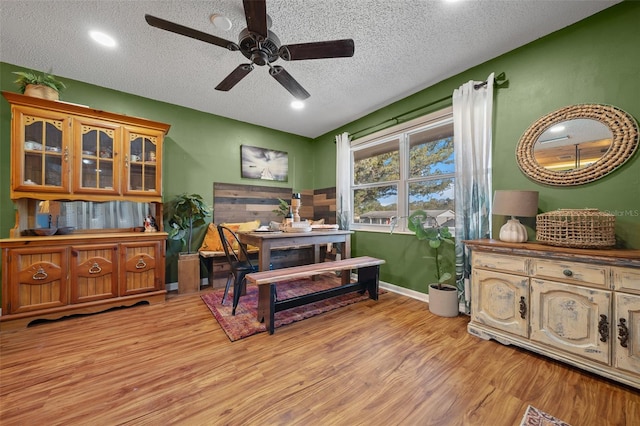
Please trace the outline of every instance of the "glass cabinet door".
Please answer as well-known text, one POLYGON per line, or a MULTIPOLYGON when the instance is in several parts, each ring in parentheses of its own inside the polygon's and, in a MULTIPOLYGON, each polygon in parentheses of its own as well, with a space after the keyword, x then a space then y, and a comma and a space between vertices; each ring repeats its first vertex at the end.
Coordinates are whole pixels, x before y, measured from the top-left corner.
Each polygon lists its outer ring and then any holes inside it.
POLYGON ((76 133, 76 166, 74 178, 76 192, 83 192, 115 194, 119 192, 118 168, 116 158, 118 151, 118 128, 110 126, 106 123, 77 122, 76 133))
POLYGON ((68 192, 68 178, 69 148, 67 143, 69 124, 68 117, 44 114, 32 114, 27 110, 16 109, 14 119, 14 132, 20 136, 13 138, 13 143, 19 145, 14 147, 14 151, 13 184, 14 189, 48 192, 68 192))
POLYGON ((161 148, 158 135, 147 134, 143 134, 135 132, 127 132, 127 142, 125 160, 125 171, 127 178, 125 193, 144 193, 147 195, 155 194, 160 195, 160 165, 159 161, 161 148))

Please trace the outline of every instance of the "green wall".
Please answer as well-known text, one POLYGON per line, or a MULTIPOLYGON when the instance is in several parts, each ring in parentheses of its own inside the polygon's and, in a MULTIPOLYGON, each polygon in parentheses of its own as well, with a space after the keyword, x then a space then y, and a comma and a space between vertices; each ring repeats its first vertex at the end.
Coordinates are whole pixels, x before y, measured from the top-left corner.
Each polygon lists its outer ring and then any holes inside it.
MULTIPOLYGON (((515 160, 515 148, 522 133, 538 118, 562 106, 579 103, 603 103, 617 106, 640 119, 640 34, 636 28, 640 18, 640 2, 623 2, 585 20, 450 78, 313 140, 192 110, 62 78, 69 87, 62 95, 62 100, 169 123, 172 127, 166 140, 163 187, 165 200, 183 191, 199 193, 212 204, 212 182, 251 183, 255 181, 240 178, 240 144, 246 144, 287 151, 291 159, 290 182, 273 185, 299 189, 322 188, 335 186, 335 135, 345 131, 352 134, 451 95, 453 90, 469 80, 483 80, 492 72, 505 73, 508 83, 495 91, 494 106, 494 122, 493 177, 494 189, 531 189, 540 191, 540 211, 548 211, 560 208, 596 208, 617 214, 616 232, 629 248, 640 249, 640 155, 636 155, 622 167, 606 178, 579 187, 557 188, 539 185, 522 174, 515 160)), ((352 243, 353 255, 373 255, 388 260, 382 268, 382 280, 424 293, 433 275, 431 263, 423 258, 426 254, 413 236, 387 233, 357 232, 352 243)), ((0 107, 0 237, 7 237, 14 220, 13 206, 9 198, 9 115, 7 102, 2 98, 0 107)), ((11 72, 20 68, 0 62, 0 86, 1 90, 16 91, 11 72)), ((405 117, 409 119, 450 105, 449 99, 405 117)))
MULTIPOLYGON (((459 86, 470 80, 483 80, 492 72, 505 74, 509 84, 495 90, 494 104, 493 189, 516 189, 537 190, 540 194, 539 211, 545 212, 561 208, 595 208, 616 214, 616 235, 627 248, 640 249, 640 154, 636 154, 624 166, 605 178, 582 186, 561 188, 540 185, 529 179, 518 168, 515 158, 515 150, 520 137, 531 124, 544 115, 563 106, 580 103, 599 103, 617 106, 640 120, 640 33, 637 28, 640 17, 640 2, 624 2, 571 26, 475 67, 317 138, 317 150, 323 155, 315 155, 315 169, 326 171, 316 175, 315 187, 331 186, 335 180, 335 154, 334 135, 344 132, 354 133, 450 95, 459 86)), ((387 264, 382 267, 381 277, 384 281, 423 292, 427 289, 423 269, 432 269, 432 264, 406 249, 416 242, 413 236, 382 233, 358 232, 353 245, 353 255, 376 255, 387 259, 387 264)), ((451 104, 449 100, 420 111, 420 115, 451 104)), ((496 217, 493 228, 496 235, 503 218, 496 217)))
MULTIPOLYGON (((313 143, 311 139, 205 113, 64 78, 60 77, 68 87, 61 95, 61 100, 86 105, 98 109, 146 118, 171 124, 170 130, 164 144, 163 183, 163 197, 165 202, 181 192, 199 193, 209 205, 213 205, 213 182, 239 183, 291 187, 295 190, 313 189, 313 166, 312 161, 313 143), (243 144, 289 152, 289 182, 269 182, 240 178, 240 146, 243 144)), ((0 238, 7 238, 15 220, 14 206, 9 197, 10 177, 10 106, 2 96, 0 102, 0 238)), ((0 62, 0 90, 16 92, 18 87, 13 83, 16 77, 12 72, 24 68, 0 62)), ((175 282, 177 275, 175 262, 176 251, 170 243, 167 252, 167 282, 175 282)), ((195 234, 194 245, 197 250, 204 234, 202 229, 195 234)))

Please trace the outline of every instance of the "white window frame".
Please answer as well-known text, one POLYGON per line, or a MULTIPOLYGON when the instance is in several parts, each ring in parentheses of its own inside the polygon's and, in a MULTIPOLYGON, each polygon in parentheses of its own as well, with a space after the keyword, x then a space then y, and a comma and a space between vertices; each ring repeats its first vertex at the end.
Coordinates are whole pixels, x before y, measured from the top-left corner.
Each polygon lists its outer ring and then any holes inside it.
MULTIPOLYGON (((424 178, 409 178, 409 136, 414 133, 429 129, 453 124, 453 111, 451 106, 429 114, 352 141, 350 149, 350 184, 348 198, 349 211, 351 212, 350 222, 350 229, 354 230, 390 233, 391 225, 381 224, 354 223, 353 216, 355 211, 353 196, 355 190, 373 186, 371 183, 354 185, 354 153, 358 151, 389 142, 394 139, 399 139, 399 153, 400 179, 384 182, 391 184, 397 184, 398 188, 397 196, 398 214, 399 218, 393 233, 413 233, 407 229, 407 218, 409 210, 408 189, 410 183, 424 181, 424 178)), ((440 178, 455 178, 455 173, 437 175, 440 178)))

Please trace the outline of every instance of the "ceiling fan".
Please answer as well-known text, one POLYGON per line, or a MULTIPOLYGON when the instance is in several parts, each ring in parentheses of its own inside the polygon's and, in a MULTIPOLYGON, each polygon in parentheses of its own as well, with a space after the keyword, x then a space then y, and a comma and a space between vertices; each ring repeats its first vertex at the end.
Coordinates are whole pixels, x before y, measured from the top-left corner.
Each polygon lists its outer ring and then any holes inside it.
POLYGON ((255 65, 269 67, 269 74, 296 98, 302 100, 307 99, 310 95, 283 67, 271 64, 279 58, 288 61, 345 57, 352 57, 354 53, 354 41, 350 39, 283 45, 275 34, 270 29, 270 18, 266 12, 266 0, 243 0, 244 9, 247 27, 240 32, 238 44, 173 22, 146 14, 144 19, 151 26, 222 47, 232 51, 239 51, 252 62, 245 64, 241 64, 216 86, 215 90, 228 91, 232 88, 252 71, 255 65))

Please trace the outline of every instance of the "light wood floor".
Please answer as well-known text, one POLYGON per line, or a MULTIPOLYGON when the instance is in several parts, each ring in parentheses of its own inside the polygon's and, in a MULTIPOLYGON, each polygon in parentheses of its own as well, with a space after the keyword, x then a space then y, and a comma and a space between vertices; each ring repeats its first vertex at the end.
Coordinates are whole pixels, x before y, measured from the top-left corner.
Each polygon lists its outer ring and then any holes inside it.
POLYGON ((387 292, 378 302, 366 301, 277 329, 273 336, 265 333, 231 343, 198 295, 170 296, 165 304, 136 307, 34 326, 25 330, 1 332, 0 419, 1 425, 112 425, 117 424, 270 425, 518 425, 529 403, 576 426, 640 425, 640 392, 527 352, 478 339, 466 332, 467 317, 448 319, 431 316, 425 303, 387 292))

